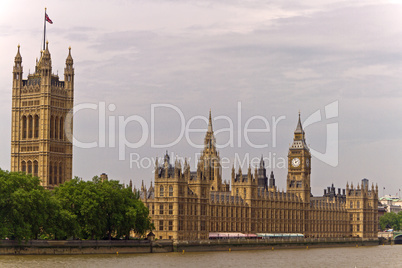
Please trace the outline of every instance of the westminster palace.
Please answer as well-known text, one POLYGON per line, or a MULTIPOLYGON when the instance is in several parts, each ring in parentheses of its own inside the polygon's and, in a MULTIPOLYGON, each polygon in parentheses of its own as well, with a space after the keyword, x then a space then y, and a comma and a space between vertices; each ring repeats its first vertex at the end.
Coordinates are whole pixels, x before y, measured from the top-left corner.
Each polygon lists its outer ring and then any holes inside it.
POLYGON ((190 240, 208 239, 211 232, 239 232, 247 234, 266 233, 301 234, 307 237, 353 237, 376 238, 378 225, 377 213, 378 187, 373 185, 370 187, 367 179, 363 179, 361 183, 355 186, 346 184, 346 189, 336 191, 333 185, 324 191, 324 195, 320 197, 312 197, 310 184, 311 164, 311 155, 305 139, 305 134, 299 117, 293 140, 288 152, 288 173, 286 181, 287 191, 279 191, 275 185, 274 173, 267 177, 263 159, 253 171, 250 166, 245 175, 239 167, 237 172, 232 168, 230 185, 226 181, 222 182, 222 171, 219 154, 215 145, 215 140, 210 112, 208 128, 204 141, 204 149, 198 162, 196 171, 191 171, 187 160, 183 164, 176 160, 173 166, 167 153, 162 163, 156 161, 154 181, 147 190, 143 183, 140 190, 140 197, 149 209, 151 218, 155 227, 154 234, 157 239, 190 240))

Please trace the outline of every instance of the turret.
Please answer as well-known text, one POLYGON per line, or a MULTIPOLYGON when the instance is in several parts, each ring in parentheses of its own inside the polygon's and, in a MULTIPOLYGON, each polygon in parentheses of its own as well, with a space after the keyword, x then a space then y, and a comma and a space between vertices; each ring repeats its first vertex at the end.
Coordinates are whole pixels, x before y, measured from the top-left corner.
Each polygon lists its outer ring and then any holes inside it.
POLYGON ((254 180, 255 182, 258 178, 258 172, 257 167, 255 167, 254 172, 253 182, 254 180))
POLYGON ((41 84, 47 86, 48 86, 48 90, 50 90, 51 80, 52 65, 51 60, 51 55, 48 48, 48 41, 46 41, 46 47, 42 54, 42 55, 39 61, 39 71, 41 75, 41 84))
POLYGON ((270 175, 269 182, 269 188, 275 188, 275 180, 273 171, 272 170, 270 175))
POLYGON ((69 47, 69 50, 68 55, 66 59, 66 65, 64 71, 65 90, 72 91, 67 94, 73 94, 74 87, 73 89, 74 81, 74 76, 73 59, 71 55, 71 47, 69 47))
POLYGON ((142 179, 141 191, 145 193, 146 191, 145 184, 144 186, 144 182, 142 179))
POLYGON ((20 45, 18 45, 18 48, 17 53, 15 57, 13 69, 13 89, 20 89, 22 84, 22 77, 23 71, 22 62, 22 58, 20 52, 20 45))
POLYGON ((156 157, 155 163, 154 176, 155 181, 159 176, 159 170, 158 157, 156 157))
POLYGON ((263 159, 263 156, 261 156, 261 159, 259 164, 258 173, 258 187, 264 189, 264 190, 268 190, 268 179, 266 175, 265 163, 263 159))

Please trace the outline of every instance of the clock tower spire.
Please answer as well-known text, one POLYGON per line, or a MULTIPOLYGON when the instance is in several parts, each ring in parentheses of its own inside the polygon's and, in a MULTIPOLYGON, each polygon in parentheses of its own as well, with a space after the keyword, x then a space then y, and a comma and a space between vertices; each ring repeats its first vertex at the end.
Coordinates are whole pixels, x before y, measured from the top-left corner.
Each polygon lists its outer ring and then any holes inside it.
POLYGON ((310 184, 311 162, 311 156, 310 151, 306 143, 305 138, 305 133, 301 124, 300 111, 297 126, 294 132, 294 137, 293 142, 289 149, 288 158, 288 166, 287 187, 287 191, 291 193, 295 194, 301 198, 304 202, 309 203, 310 201, 311 189, 310 184))

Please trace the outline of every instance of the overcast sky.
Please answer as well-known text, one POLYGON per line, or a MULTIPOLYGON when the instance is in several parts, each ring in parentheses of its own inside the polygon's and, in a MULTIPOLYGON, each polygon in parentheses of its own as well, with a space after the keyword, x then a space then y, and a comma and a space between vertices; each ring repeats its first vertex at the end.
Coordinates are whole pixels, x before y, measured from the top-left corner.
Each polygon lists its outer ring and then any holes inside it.
POLYGON ((321 118, 305 128, 307 142, 311 149, 326 155, 328 133, 338 128, 336 141, 332 140, 338 150, 337 161, 328 161, 321 156, 312 158, 312 191, 316 196, 332 183, 343 189, 348 181, 355 184, 364 178, 378 184, 381 194, 396 194, 402 186, 402 121, 402 1, 334 1, 318 0, 300 1, 221 0, 89 1, 12 1, 2 0, 0 4, 0 91, 0 120, 3 130, 0 134, 0 168, 10 169, 10 132, 12 80, 12 65, 20 43, 25 77, 33 71, 43 43, 43 28, 44 6, 54 23, 46 26, 54 73, 62 78, 68 47, 72 47, 75 71, 75 105, 93 104, 99 109, 84 109, 77 112, 74 118, 74 136, 80 143, 97 142, 97 147, 89 149, 74 145, 73 175, 88 179, 105 171, 112 178, 128 183, 130 179, 139 187, 142 179, 148 184, 153 178, 152 167, 147 168, 150 158, 162 157, 166 150, 181 157, 188 157, 194 171, 196 154, 200 152, 193 144, 202 144, 207 125, 199 116, 207 118, 210 108, 215 119, 213 123, 218 145, 221 157, 231 162, 224 164, 223 179, 230 180, 230 168, 234 162, 237 169, 243 162, 243 173, 247 173, 248 160, 265 156, 269 171, 273 169, 279 188, 286 188, 287 155, 300 110, 302 121, 309 119, 311 123, 319 111, 321 118), (191 129, 205 129, 202 133, 181 134, 182 125, 180 114, 191 129), (104 147, 99 132, 99 114, 106 115, 104 147), (138 148, 120 147, 123 137, 132 143, 145 143, 138 148), (152 145, 151 127, 153 121, 154 144, 165 145, 178 140, 174 145, 161 148, 152 145), (269 131, 244 134, 244 128, 263 129, 269 127, 269 131), (149 136, 145 136, 141 122, 145 122, 149 136), (151 121, 152 105, 156 105, 154 111, 155 120, 151 121), (106 106, 106 112, 102 113, 101 106, 106 106))

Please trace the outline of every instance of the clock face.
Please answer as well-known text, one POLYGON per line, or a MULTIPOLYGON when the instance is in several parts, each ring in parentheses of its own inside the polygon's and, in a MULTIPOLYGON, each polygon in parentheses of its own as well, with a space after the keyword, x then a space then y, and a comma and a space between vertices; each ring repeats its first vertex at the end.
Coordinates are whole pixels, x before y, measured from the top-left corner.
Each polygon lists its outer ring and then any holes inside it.
POLYGON ((306 166, 309 167, 310 163, 309 159, 306 159, 306 166))
POLYGON ((300 159, 298 158, 293 158, 291 163, 293 167, 298 167, 300 164, 300 159))

